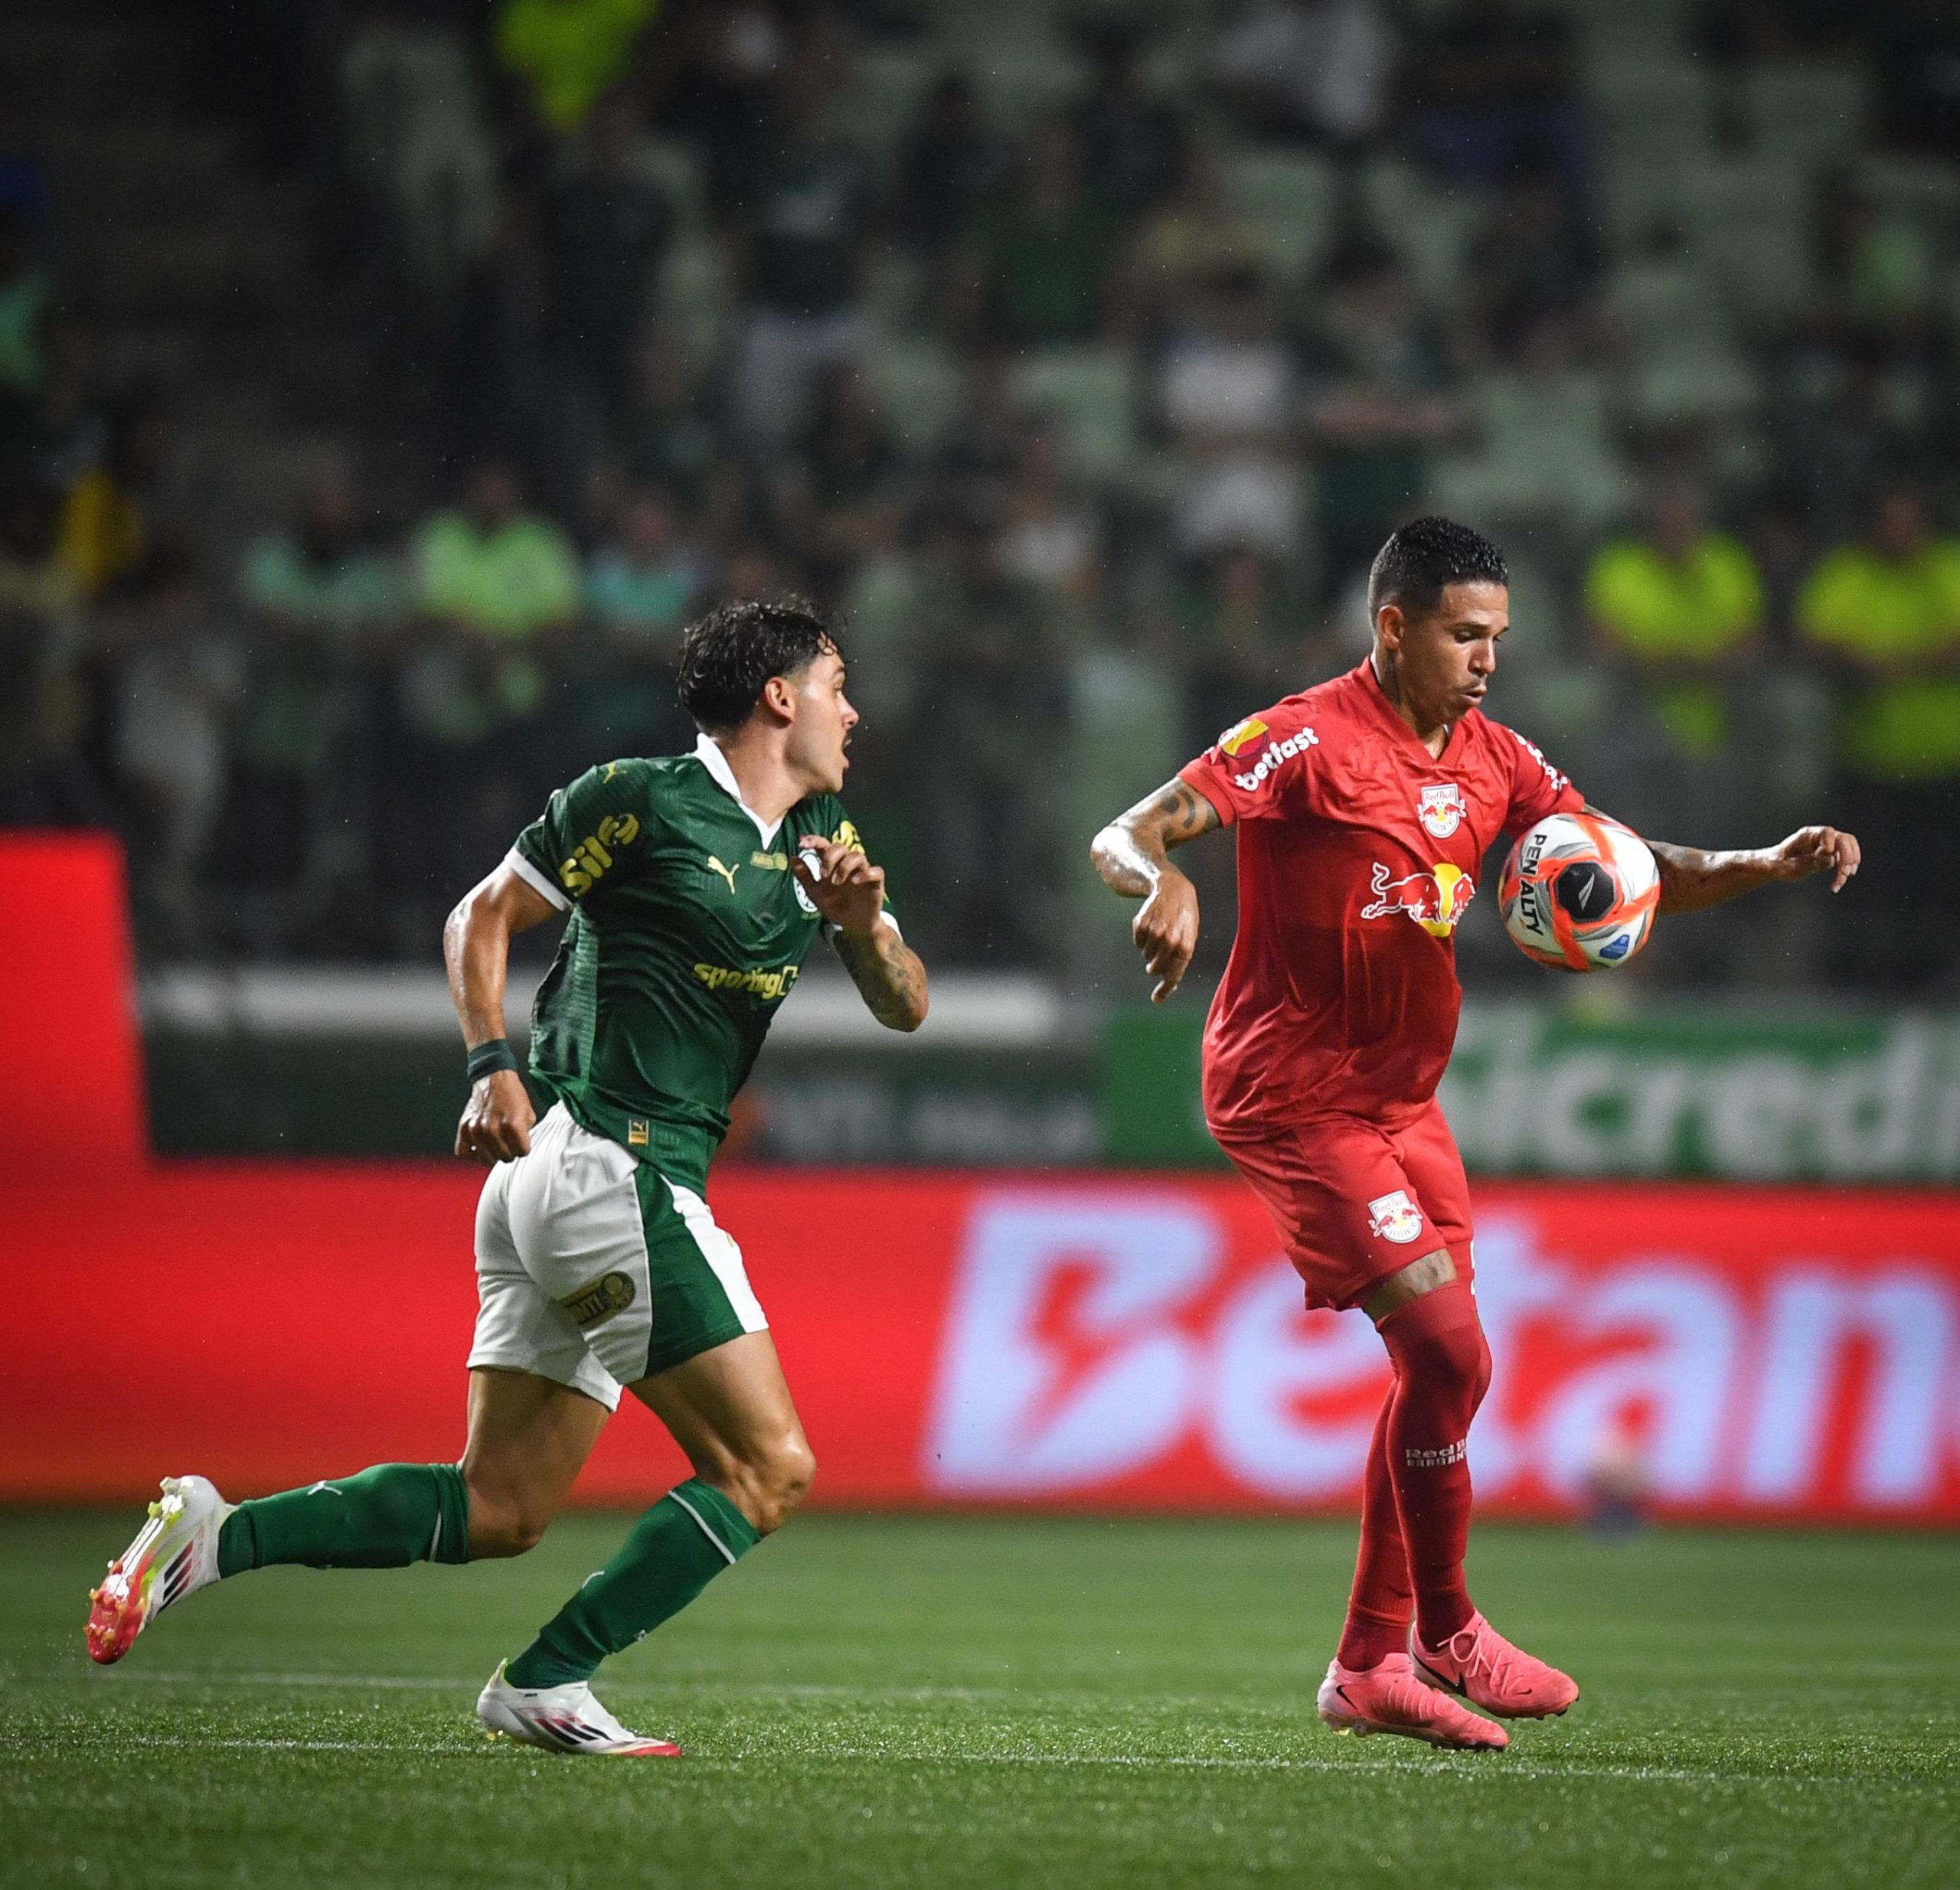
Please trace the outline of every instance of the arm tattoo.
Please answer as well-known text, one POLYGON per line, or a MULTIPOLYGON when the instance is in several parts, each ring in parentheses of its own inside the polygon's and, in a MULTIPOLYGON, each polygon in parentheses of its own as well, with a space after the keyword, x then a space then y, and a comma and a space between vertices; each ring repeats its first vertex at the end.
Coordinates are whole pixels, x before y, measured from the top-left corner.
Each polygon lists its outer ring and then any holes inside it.
POLYGON ((1168 850, 1219 827, 1221 823, 1216 808, 1202 793, 1179 778, 1137 805, 1097 834, 1092 847, 1092 859, 1106 883, 1122 896, 1148 898, 1167 863, 1168 850))
POLYGON ((920 958, 904 943, 893 925, 880 922, 868 936, 838 932, 834 937, 835 948, 875 1018, 886 1027, 908 1032, 917 1029, 926 1015, 928 1000, 926 974, 920 958))
POLYGON ((1647 843, 1658 868, 1660 897, 1655 910, 1661 916, 1706 909, 1752 892, 1772 877, 1759 853, 1740 850, 1711 852, 1651 841, 1647 843))

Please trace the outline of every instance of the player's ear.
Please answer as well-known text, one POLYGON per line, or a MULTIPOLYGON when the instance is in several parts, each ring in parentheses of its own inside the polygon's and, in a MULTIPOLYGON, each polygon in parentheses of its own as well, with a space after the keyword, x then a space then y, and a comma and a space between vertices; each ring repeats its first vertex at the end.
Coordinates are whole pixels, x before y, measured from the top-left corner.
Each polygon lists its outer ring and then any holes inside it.
POLYGON ((1406 632, 1406 620, 1400 606, 1390 601, 1383 602, 1375 612, 1374 632, 1379 641, 1390 650, 1398 649, 1406 632))

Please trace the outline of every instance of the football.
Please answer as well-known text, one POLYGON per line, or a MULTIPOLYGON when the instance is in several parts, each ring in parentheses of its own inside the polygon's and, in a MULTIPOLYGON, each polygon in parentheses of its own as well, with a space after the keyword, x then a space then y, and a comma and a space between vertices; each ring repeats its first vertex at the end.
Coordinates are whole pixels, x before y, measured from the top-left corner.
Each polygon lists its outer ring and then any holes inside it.
POLYGON ((1503 921, 1511 938, 1527 955, 1543 964, 1586 973, 1623 965, 1638 955, 1650 935, 1659 892, 1658 867, 1648 846, 1628 828, 1603 816, 1583 813, 1552 814, 1521 835, 1508 856, 1498 886, 1503 921))

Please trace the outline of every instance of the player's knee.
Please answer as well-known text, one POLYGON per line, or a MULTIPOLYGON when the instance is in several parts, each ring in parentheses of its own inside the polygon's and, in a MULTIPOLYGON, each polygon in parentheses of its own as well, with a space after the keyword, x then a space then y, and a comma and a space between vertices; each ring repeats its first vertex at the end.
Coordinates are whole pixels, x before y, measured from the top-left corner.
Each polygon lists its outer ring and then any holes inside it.
POLYGON ((802 1501, 815 1480, 815 1461, 807 1441, 796 1435, 730 1464, 724 1474, 727 1493, 760 1535, 767 1536, 779 1528, 802 1501))
POLYGON ((472 1486, 470 1491, 469 1544, 471 1559, 507 1559, 522 1555, 538 1546, 554 1518, 547 1510, 521 1497, 483 1492, 472 1486))
POLYGON ((1380 1327, 1384 1341, 1404 1378, 1419 1380, 1429 1393, 1463 1409, 1466 1421, 1481 1402, 1491 1380, 1491 1359, 1472 1297, 1459 1282, 1413 1301, 1390 1315, 1380 1327))

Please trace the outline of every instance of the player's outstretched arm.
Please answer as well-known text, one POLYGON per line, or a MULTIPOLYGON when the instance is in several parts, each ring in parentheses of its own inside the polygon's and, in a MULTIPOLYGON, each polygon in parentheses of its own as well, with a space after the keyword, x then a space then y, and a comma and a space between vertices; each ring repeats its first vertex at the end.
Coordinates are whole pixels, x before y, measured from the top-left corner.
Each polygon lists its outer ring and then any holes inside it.
MULTIPOLYGON (((508 865, 502 865, 466 895, 449 916, 443 932, 444 955, 450 988, 468 1049, 473 1052, 506 1039, 504 1003, 510 938, 554 916, 556 909, 508 865)), ((524 1079, 513 1063, 477 1078, 459 1126, 454 1153, 487 1167, 527 1154, 535 1115, 524 1079)))
POLYGON ((929 998, 925 968, 884 913, 884 870, 871 865, 861 850, 836 842, 813 841, 792 860, 792 870, 824 918, 833 925, 835 948, 874 1017, 887 1028, 909 1033, 917 1030, 928 1015, 929 998))
POLYGON ((1158 980, 1151 1000, 1162 1003, 1175 991, 1194 953, 1200 929, 1197 893, 1188 878, 1168 862, 1168 850, 1222 825, 1217 811, 1207 798, 1181 778, 1175 778, 1099 831, 1092 844, 1092 860, 1105 882, 1119 895, 1145 901, 1132 926, 1148 975, 1158 980))
POLYGON ((1814 826, 1798 830, 1775 847, 1759 849, 1709 851, 1648 841, 1658 868, 1660 890, 1657 913, 1668 915, 1707 909, 1772 883, 1795 882, 1827 870, 1832 874, 1831 893, 1840 892, 1858 870, 1862 854, 1856 837, 1831 827, 1814 826))

